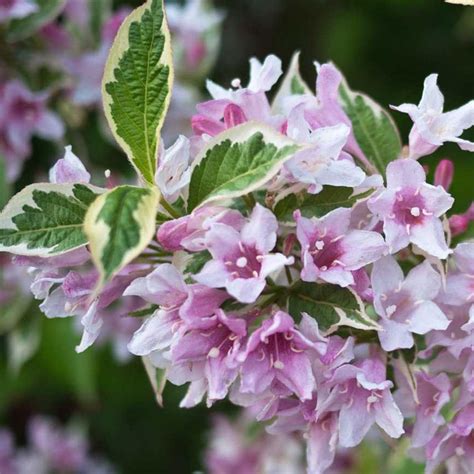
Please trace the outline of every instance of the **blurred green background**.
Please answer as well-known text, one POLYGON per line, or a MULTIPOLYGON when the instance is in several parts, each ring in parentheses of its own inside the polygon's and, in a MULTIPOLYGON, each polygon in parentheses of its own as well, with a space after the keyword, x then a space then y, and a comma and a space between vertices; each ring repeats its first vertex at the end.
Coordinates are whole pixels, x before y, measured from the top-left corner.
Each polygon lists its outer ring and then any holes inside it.
MULTIPOLYGON (((314 61, 334 61, 342 70, 352 87, 366 92, 383 105, 418 102, 424 78, 433 71, 440 74, 439 83, 445 95, 447 110, 474 98, 474 8, 449 5, 440 0, 221 0, 214 3, 226 13, 220 55, 211 77, 215 81, 226 85, 235 77, 248 78, 248 58, 253 55, 261 59, 271 52, 280 56, 286 66, 294 50, 300 50, 302 73, 309 85, 315 83, 314 61)), ((114 360, 109 347, 95 348, 81 355, 74 352, 78 337, 68 320, 47 320, 32 306, 31 317, 40 319, 42 334, 39 351, 17 375, 6 367, 4 344, 0 372, 0 419, 21 437, 29 414, 41 412, 66 420, 74 413, 81 412, 87 418, 94 447, 106 456, 124 473, 161 473, 186 474, 202 468, 201 457, 206 440, 210 412, 230 409, 224 402, 209 411, 204 407, 188 410, 177 408, 184 390, 170 386, 165 389, 165 408, 158 408, 140 362, 136 360, 121 365, 114 360)), ((456 164, 455 182, 451 190, 456 199, 455 212, 463 212, 473 198, 474 157, 450 145, 445 147, 435 156, 453 158, 456 164)), ((104 167, 127 169, 128 163, 97 132, 97 117, 91 117, 84 131, 87 138, 81 145, 89 156, 104 167)), ((46 169, 46 157, 54 152, 38 140, 35 144, 35 159, 30 163, 22 181, 29 182, 31 178, 46 169)), ((403 114, 393 113, 405 140, 411 124, 403 114)), ((138 6, 140 1, 114 1, 116 7, 123 5, 138 6)), ((365 472, 378 473, 377 463, 365 472)), ((425 162, 433 171, 436 159, 425 162)), ((71 143, 78 139, 72 135, 71 143)))

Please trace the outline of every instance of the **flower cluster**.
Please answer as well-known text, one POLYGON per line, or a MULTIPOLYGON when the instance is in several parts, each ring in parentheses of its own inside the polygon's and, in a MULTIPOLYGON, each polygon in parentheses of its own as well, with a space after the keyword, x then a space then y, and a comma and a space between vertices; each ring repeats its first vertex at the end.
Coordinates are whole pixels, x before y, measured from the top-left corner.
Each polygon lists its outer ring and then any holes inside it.
MULTIPOLYGON (((316 93, 300 78, 296 56, 272 103, 267 96, 282 74, 282 62, 272 54, 262 62, 251 58, 249 83, 234 79, 229 89, 207 81, 210 100, 198 104, 190 136, 180 135, 168 148, 141 136, 142 128, 128 136, 135 123, 128 117, 137 111, 120 92, 120 80, 133 70, 126 50, 106 90, 112 128, 145 185, 101 189, 89 184, 90 174, 71 150, 50 170, 50 182, 33 191, 27 189, 7 205, 0 220, 0 244, 17 255, 14 263, 28 266, 33 276, 32 290, 47 317, 77 316, 84 329, 78 353, 90 347, 109 327, 125 320, 138 327, 126 345, 131 353, 144 358, 146 367, 161 371, 152 381, 160 397, 157 378, 189 387, 180 406, 191 407, 206 399, 207 406, 226 398, 250 411, 258 422, 266 422, 270 433, 295 433, 307 439, 307 464, 310 474, 324 473, 333 463, 338 448, 355 448, 375 427, 391 438, 409 437, 411 455, 425 463, 428 474, 445 462, 452 473, 471 473, 474 461, 474 244, 460 241, 473 213, 447 217, 455 199, 448 192, 453 173, 452 163, 444 160, 436 169, 434 185, 427 181, 426 169, 417 161, 450 140, 458 143, 463 150, 472 151, 473 144, 459 136, 474 124, 474 100, 454 111, 443 113, 443 99, 434 75, 427 77, 420 105, 404 104, 395 109, 409 113, 414 122, 408 146, 403 148, 391 116, 365 95, 352 91, 333 63, 317 64, 316 93), (32 229, 26 218, 31 215, 45 226, 32 229), (156 146, 152 158, 142 151, 156 146), (55 200, 62 203, 58 212, 53 209, 55 200)), ((142 16, 143 36, 151 23, 149 13, 163 13, 159 0, 149 0, 142 16)), ((168 56, 158 62, 164 91, 171 80, 168 56)), ((183 55, 193 62, 200 51, 183 55)))
POLYGON ((16 446, 13 434, 7 428, 0 429, 0 471, 4 474, 26 474, 34 472, 39 474, 58 473, 79 474, 83 473, 94 474, 112 474, 116 471, 108 462, 91 454, 87 439, 80 428, 72 425, 63 427, 53 420, 43 416, 34 416, 28 423, 26 436, 27 440, 26 446, 16 446))

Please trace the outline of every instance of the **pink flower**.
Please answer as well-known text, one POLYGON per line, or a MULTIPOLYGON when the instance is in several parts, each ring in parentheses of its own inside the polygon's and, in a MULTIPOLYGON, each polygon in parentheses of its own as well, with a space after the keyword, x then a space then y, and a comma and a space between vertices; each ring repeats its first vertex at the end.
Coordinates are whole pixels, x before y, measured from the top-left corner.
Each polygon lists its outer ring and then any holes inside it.
POLYGON ((132 283, 124 292, 125 296, 139 296, 149 302, 161 306, 135 333, 127 348, 135 355, 146 355, 158 352, 157 356, 164 350, 169 348, 179 335, 181 330, 185 327, 185 322, 192 324, 204 317, 212 316, 227 297, 224 291, 212 289, 200 284, 187 285, 178 270, 172 264, 162 264, 145 277, 135 279, 132 283))
POLYGON ((375 232, 362 230, 350 230, 351 209, 339 208, 318 219, 310 219, 302 217, 298 210, 294 213, 297 226, 297 236, 302 248, 301 255, 304 267, 300 275, 303 281, 313 282, 319 279, 345 287, 355 283, 352 272, 357 270, 379 259, 386 251, 386 245, 381 235, 375 232))
POLYGON ((315 63, 317 71, 316 91, 317 95, 316 98, 306 96, 304 100, 307 105, 305 113, 306 119, 313 129, 335 125, 344 124, 350 128, 350 133, 347 142, 345 146, 345 150, 355 156, 370 169, 374 167, 368 161, 356 140, 352 128, 352 123, 342 107, 339 96, 339 90, 343 80, 343 76, 333 63, 329 63, 323 64, 315 63))
POLYGON ((411 270, 405 279, 402 270, 393 257, 387 256, 374 263, 371 278, 372 286, 374 293, 374 305, 377 312, 382 318, 380 322, 382 329, 379 333, 379 337, 382 347, 386 352, 401 348, 410 348, 415 343, 412 334, 425 334, 433 330, 443 330, 448 327, 449 321, 441 310, 433 301, 437 296, 441 287, 441 277, 426 261, 411 270))
POLYGON ((435 170, 434 183, 436 186, 441 185, 447 192, 451 185, 453 179, 454 171, 454 165, 452 161, 448 159, 444 159, 440 161, 435 170))
POLYGON ((47 462, 51 469, 61 471, 77 471, 82 469, 85 465, 88 447, 85 439, 78 433, 71 430, 68 432, 62 429, 50 420, 42 417, 35 417, 31 421, 28 427, 30 441, 32 448, 38 452, 47 462))
POLYGON ((193 131, 200 136, 204 134, 214 136, 227 129, 249 120, 254 120, 266 123, 279 130, 283 123, 284 117, 272 116, 270 106, 266 94, 277 81, 282 73, 280 59, 273 55, 265 57, 263 64, 253 57, 250 62, 251 66, 250 80, 247 88, 240 88, 240 81, 237 79, 236 89, 226 89, 208 80, 207 89, 214 99, 197 105, 198 114, 192 118, 193 131))
POLYGON ((461 305, 474 303, 474 243, 465 242, 457 245, 453 254, 455 266, 455 270, 449 272, 447 278, 446 291, 442 298, 444 302, 451 305, 461 305))
POLYGON ((158 187, 163 194, 166 200, 173 203, 178 198, 181 191, 189 184, 191 176, 191 170, 190 165, 191 161, 190 148, 190 143, 188 139, 181 134, 172 146, 161 152, 159 159, 159 164, 155 176, 155 180, 158 187))
POLYGON ((431 154, 445 142, 453 142, 458 144, 461 149, 468 151, 474 151, 474 143, 459 138, 463 131, 474 125, 474 99, 457 109, 443 113, 444 98, 437 84, 438 74, 431 74, 425 79, 423 94, 419 104, 403 104, 397 107, 392 106, 393 109, 409 114, 414 123, 410 133, 409 142, 410 157, 416 159, 431 154))
POLYGON ((322 474, 333 465, 336 456, 336 452, 338 445, 339 429, 338 424, 338 412, 329 412, 320 416, 316 408, 317 400, 316 396, 312 400, 301 402, 298 405, 281 410, 277 415, 277 420, 266 429, 269 433, 280 436, 287 433, 295 431, 303 431, 307 442, 306 452, 307 470, 308 474, 322 474))
POLYGON ((412 435, 412 446, 416 448, 426 445, 433 437, 439 427, 445 423, 444 419, 440 412, 443 407, 451 400, 451 384, 447 375, 442 373, 435 376, 431 376, 420 370, 416 375, 416 380, 417 394, 419 402, 416 407, 415 422, 412 435))
POLYGON ((55 165, 50 169, 49 176, 49 181, 52 183, 89 183, 91 177, 79 158, 72 152, 72 146, 65 146, 65 154, 63 158, 57 161, 55 165))
POLYGON ((339 411, 339 440, 341 445, 345 447, 353 447, 360 443, 371 427, 375 423, 391 437, 398 438, 404 433, 403 426, 403 416, 393 399, 390 389, 394 384, 385 378, 386 366, 380 359, 368 358, 355 365, 346 364, 336 369, 333 376, 328 380, 327 385, 332 388, 328 396, 318 402, 317 409, 320 413, 339 411))
POLYGON ((175 50, 175 56, 178 58, 177 65, 178 72, 184 75, 191 75, 195 73, 201 74, 206 73, 209 61, 212 65, 212 60, 219 42, 218 37, 219 26, 224 16, 218 11, 210 7, 206 1, 200 0, 186 0, 184 7, 177 4, 169 4, 167 7, 167 17, 170 29, 173 36, 173 46, 175 50))
POLYGON ((299 143, 306 143, 310 146, 299 152, 284 165, 293 181, 307 185, 309 193, 319 193, 324 185, 357 187, 365 180, 365 173, 354 164, 351 157, 344 158, 341 152, 346 143, 351 129, 343 124, 336 125, 329 127, 322 127, 312 131, 303 116, 301 107, 296 107, 289 115, 287 134, 299 143))
POLYGON ((387 186, 374 197, 369 199, 368 204, 369 209, 383 221, 383 227, 387 242, 390 248, 390 253, 394 253, 404 248, 411 242, 429 254, 439 258, 445 258, 451 253, 446 242, 440 217, 452 206, 454 199, 440 186, 435 187, 425 182, 426 177, 422 165, 411 159, 399 159, 389 164, 387 168, 387 186))
POLYGON ((432 474, 440 464, 447 461, 450 468, 449 472, 460 474, 469 474, 473 472, 474 468, 474 402, 467 406, 458 412, 453 420, 446 429, 437 434, 428 445, 426 451, 427 455, 426 474, 432 474))
POLYGON ((15 80, 6 83, 0 90, 0 146, 7 159, 8 177, 12 180, 16 178, 20 171, 22 162, 30 152, 30 140, 34 134, 50 140, 57 140, 62 137, 64 130, 63 123, 57 115, 47 109, 46 104, 49 94, 45 92, 35 93, 26 88, 21 82, 15 80))
POLYGON ((467 231, 470 224, 474 219, 474 204, 473 202, 465 213, 461 214, 456 214, 452 215, 449 219, 449 225, 452 237, 462 234, 467 231))
POLYGON ((241 229, 245 222, 244 217, 237 211, 223 207, 215 206, 203 206, 194 211, 189 215, 163 223, 159 228, 157 232, 157 240, 164 249, 168 251, 173 251, 185 249, 191 252, 198 252, 206 249, 205 235, 214 223, 221 223, 232 227, 237 230, 241 229))
POLYGON ((266 284, 266 277, 271 273, 281 269, 286 265, 290 265, 294 262, 292 257, 286 257, 280 253, 270 253, 276 244, 278 223, 272 212, 257 203, 249 220, 243 227, 240 232, 228 225, 217 223, 212 225, 205 238, 205 245, 213 257, 204 267, 200 273, 194 276, 195 280, 205 285, 215 288, 225 287, 228 293, 242 303, 251 303, 255 301, 263 290, 266 284))
POLYGON ((245 393, 251 393, 258 394, 263 392, 271 386, 273 381, 277 381, 303 400, 311 399, 315 384, 315 380, 311 368, 311 362, 310 351, 315 351, 315 345, 300 332, 295 327, 293 319, 286 313, 279 310, 272 318, 263 322, 260 328, 251 334, 244 350, 237 356, 237 360, 242 363, 240 390, 245 393))
POLYGON ((176 364, 204 362, 204 373, 208 386, 208 398, 209 402, 222 399, 226 396, 230 385, 236 378, 238 374, 238 368, 232 362, 235 353, 239 350, 241 342, 246 333, 246 321, 241 318, 228 316, 221 310, 217 310, 214 316, 195 323, 197 327, 191 330, 181 337, 171 350, 171 362, 176 364))

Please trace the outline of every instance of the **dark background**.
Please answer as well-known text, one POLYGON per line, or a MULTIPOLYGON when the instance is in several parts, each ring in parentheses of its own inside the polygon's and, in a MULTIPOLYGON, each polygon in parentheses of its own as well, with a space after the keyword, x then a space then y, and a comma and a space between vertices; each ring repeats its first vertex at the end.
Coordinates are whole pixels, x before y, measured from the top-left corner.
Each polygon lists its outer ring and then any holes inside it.
MULTIPOLYGON (((253 55, 261 59, 271 52, 280 56, 286 66, 294 50, 300 50, 302 74, 312 88, 315 82, 314 61, 334 61, 343 72, 352 88, 364 91, 384 106, 419 101, 424 78, 433 71, 440 74, 439 83, 446 97, 446 109, 457 107, 474 97, 474 8, 450 5, 437 0, 221 0, 214 3, 226 12, 220 56, 210 78, 226 86, 235 77, 242 77, 244 84, 248 76, 248 58, 253 55)), ((94 448, 103 453, 125 473, 160 473, 187 474, 201 468, 202 449, 205 445, 210 413, 205 407, 187 410, 177 408, 184 390, 167 386, 164 408, 158 408, 139 360, 120 366, 112 357, 108 348, 92 349, 78 356, 74 351, 78 336, 70 330, 70 320, 51 320, 41 317, 43 335, 39 353, 24 367, 19 377, 15 377, 1 364, 0 371, 0 417, 21 436, 29 414, 40 412, 54 415, 66 420, 78 410, 87 417, 94 448)), ((456 165, 455 183, 451 191, 456 199, 455 211, 464 211, 473 196, 474 156, 448 144, 435 156, 454 158, 456 165)), ((86 132, 91 153, 107 167, 128 166, 116 150, 101 139, 92 117, 86 132)), ((405 115, 393 113, 405 140, 411 123, 405 115)), ((35 160, 24 179, 28 180, 42 165, 41 160, 35 160)), ((142 2, 115 1, 116 6, 124 4, 136 6, 142 2)), ((230 409, 224 402, 210 411, 230 409)), ((436 160, 431 158, 424 162, 433 170, 436 160)))

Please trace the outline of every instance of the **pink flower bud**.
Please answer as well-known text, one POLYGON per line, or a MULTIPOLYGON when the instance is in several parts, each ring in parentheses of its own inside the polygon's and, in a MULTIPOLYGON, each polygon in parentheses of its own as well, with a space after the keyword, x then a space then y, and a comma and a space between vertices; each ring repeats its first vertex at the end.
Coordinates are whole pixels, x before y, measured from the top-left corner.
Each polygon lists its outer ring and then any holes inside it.
POLYGON ((464 214, 458 214, 454 215, 449 218, 449 223, 452 236, 456 236, 463 233, 467 231, 469 224, 474 221, 474 204, 473 202, 464 214))
POLYGON ((474 221, 474 202, 473 202, 468 209, 465 214, 469 219, 470 221, 474 221))
POLYGON ((464 214, 462 215, 454 215, 449 218, 449 224, 452 236, 454 237, 463 233, 467 230, 470 221, 469 217, 464 214))
POLYGON ((436 185, 441 185, 445 190, 449 190, 453 179, 454 169, 454 165, 452 161, 448 159, 442 159, 439 163, 435 170, 434 183, 436 185))
POLYGON ((283 246, 283 253, 286 257, 287 256, 291 255, 292 252, 297 239, 296 238, 296 234, 292 233, 285 238, 283 246))
POLYGON ((224 112, 224 121, 226 128, 231 128, 246 122, 247 118, 244 112, 241 107, 235 104, 231 103, 225 107, 224 112))

